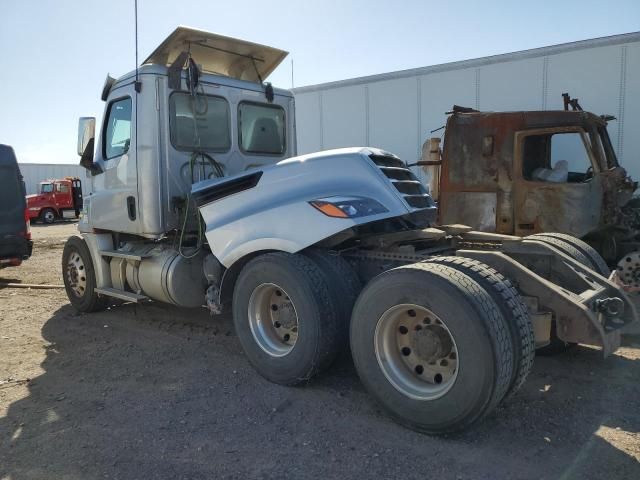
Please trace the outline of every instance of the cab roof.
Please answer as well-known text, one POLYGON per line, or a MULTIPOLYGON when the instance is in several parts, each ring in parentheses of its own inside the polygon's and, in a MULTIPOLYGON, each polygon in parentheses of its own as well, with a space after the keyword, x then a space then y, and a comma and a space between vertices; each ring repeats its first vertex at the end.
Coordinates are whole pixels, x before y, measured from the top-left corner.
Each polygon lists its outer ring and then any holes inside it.
POLYGON ((289 53, 275 48, 217 34, 183 26, 179 26, 155 49, 143 63, 170 66, 183 51, 189 51, 202 71, 247 81, 260 82, 266 79, 289 53))
POLYGON ((497 112, 487 111, 473 111, 454 111, 450 117, 449 124, 466 125, 501 125, 502 127, 517 128, 534 128, 543 127, 580 125, 593 124, 600 126, 606 126, 608 120, 591 112, 585 111, 548 110, 540 111, 501 111, 497 112))

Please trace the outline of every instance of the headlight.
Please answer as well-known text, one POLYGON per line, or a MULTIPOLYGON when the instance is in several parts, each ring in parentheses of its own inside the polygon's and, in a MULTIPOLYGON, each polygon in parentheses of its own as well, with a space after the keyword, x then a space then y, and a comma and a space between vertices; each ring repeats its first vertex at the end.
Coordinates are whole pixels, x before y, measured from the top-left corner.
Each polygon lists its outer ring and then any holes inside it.
POLYGON ((386 208, 377 201, 370 198, 362 197, 350 197, 336 196, 317 199, 308 203, 327 216, 337 218, 354 218, 378 214, 388 212, 386 208))

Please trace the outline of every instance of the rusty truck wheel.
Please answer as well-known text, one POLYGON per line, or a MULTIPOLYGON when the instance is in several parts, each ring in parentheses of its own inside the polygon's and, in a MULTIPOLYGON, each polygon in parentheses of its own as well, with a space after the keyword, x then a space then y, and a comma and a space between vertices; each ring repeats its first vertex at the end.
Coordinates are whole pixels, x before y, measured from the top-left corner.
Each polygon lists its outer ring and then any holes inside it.
POLYGON ((478 283, 463 273, 449 266, 420 262, 393 269, 376 276, 362 291, 356 303, 352 317, 350 337, 353 360, 359 376, 367 390, 375 397, 394 419, 411 428, 425 433, 438 434, 462 430, 485 416, 501 401, 511 384, 513 367, 513 345, 509 329, 494 300, 478 283))

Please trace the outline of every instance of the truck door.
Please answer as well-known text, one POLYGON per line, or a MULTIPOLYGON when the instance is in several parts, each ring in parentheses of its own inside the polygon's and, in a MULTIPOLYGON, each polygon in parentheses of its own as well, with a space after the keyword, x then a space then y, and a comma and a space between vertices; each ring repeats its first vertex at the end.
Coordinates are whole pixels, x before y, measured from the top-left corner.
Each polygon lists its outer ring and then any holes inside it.
POLYGON ((598 226, 602 199, 602 180, 600 175, 599 154, 597 150, 597 139, 580 127, 569 127, 529 130, 516 132, 514 146, 514 214, 516 235, 526 235, 542 232, 560 232, 582 237, 598 226))
POLYGON ((56 182, 54 185, 54 204, 58 210, 70 208, 71 204, 71 196, 69 184, 66 182, 56 182))
POLYGON ((82 209, 83 205, 83 199, 81 179, 76 178, 72 180, 72 204, 75 211, 76 218, 82 209))
POLYGON ((103 168, 103 172, 94 177, 94 192, 91 198, 90 215, 93 227, 138 234, 139 230, 138 213, 137 171, 135 138, 133 134, 135 93, 131 84, 114 90, 107 104, 96 153, 96 158, 103 168))

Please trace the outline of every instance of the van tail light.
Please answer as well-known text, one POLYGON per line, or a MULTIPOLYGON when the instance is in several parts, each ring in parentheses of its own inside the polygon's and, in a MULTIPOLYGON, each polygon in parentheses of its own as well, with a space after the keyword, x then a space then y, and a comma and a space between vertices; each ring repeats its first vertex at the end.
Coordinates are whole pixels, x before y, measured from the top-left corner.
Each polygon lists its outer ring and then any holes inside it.
POLYGON ((22 232, 22 236, 28 240, 32 240, 31 239, 30 220, 28 208, 26 209, 25 210, 24 216, 25 222, 25 229, 23 233, 22 232))

